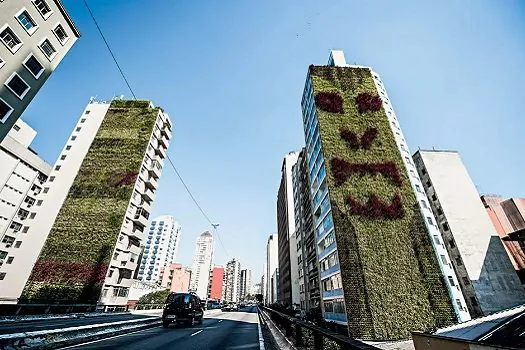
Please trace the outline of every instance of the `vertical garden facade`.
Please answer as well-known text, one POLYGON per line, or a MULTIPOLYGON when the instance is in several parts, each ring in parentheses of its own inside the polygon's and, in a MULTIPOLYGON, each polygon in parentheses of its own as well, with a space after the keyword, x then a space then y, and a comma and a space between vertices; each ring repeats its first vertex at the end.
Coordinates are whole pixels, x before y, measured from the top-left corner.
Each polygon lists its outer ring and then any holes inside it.
POLYGON ((315 224, 323 314, 326 321, 348 325, 350 336, 368 339, 400 339, 410 337, 411 331, 428 329, 451 324, 456 320, 455 312, 426 227, 399 148, 390 125, 376 84, 369 67, 346 66, 310 66, 302 101, 303 121, 308 157, 308 164, 315 224))
MULTIPOLYGON (((160 108, 156 108, 148 101, 136 101, 114 100, 110 104, 77 172, 24 289, 22 298, 43 301, 66 301, 78 303, 97 303, 116 306, 126 305, 129 289, 145 237, 144 228, 147 223, 171 133, 171 124, 167 115, 160 108)), ((60 171, 67 174, 67 163, 57 172, 56 181, 60 181, 60 171)), ((83 115, 84 120, 94 116, 88 112, 83 115)), ((77 147, 73 141, 66 149, 77 147)))

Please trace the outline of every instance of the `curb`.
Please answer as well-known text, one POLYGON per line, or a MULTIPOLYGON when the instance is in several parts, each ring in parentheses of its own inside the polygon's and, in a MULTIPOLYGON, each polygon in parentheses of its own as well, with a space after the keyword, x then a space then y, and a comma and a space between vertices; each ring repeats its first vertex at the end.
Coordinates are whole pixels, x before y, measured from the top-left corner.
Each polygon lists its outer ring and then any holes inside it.
POLYGON ((62 315, 60 314, 53 315, 29 318, 23 318, 24 316, 20 316, 21 318, 17 318, 17 316, 5 316, 4 318, 0 318, 0 325, 3 325, 17 323, 36 322, 50 320, 68 319, 89 318, 101 317, 106 316, 106 317, 110 316, 125 315, 131 314, 128 312, 116 312, 112 313, 89 313, 67 314, 62 315))
POLYGON ((131 331, 135 331, 155 327, 163 324, 159 318, 153 317, 142 320, 130 320, 67 328, 51 330, 19 333, 0 336, 0 348, 7 350, 30 349, 54 349, 60 347, 75 345, 81 343, 97 340, 108 337, 127 333, 131 331))

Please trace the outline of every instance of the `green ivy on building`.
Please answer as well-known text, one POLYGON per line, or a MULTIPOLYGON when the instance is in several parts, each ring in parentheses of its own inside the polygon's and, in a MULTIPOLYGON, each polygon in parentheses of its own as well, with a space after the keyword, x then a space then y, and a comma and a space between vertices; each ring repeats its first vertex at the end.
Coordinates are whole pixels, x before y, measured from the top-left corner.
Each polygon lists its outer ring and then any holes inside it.
POLYGON ((50 301, 64 300, 81 303, 94 303, 99 299, 100 293, 133 189, 159 110, 159 108, 150 108, 149 101, 129 101, 117 100, 112 102, 102 123, 85 157, 53 226, 22 294, 23 299, 50 301))
POLYGON ((446 287, 404 165, 384 108, 365 110, 357 104, 360 93, 373 103, 377 92, 370 70, 359 68, 310 66, 314 95, 321 93, 324 101, 334 94, 340 96, 343 102, 342 111, 337 107, 339 99, 327 101, 325 110, 317 106, 321 142, 324 156, 342 278, 349 330, 350 335, 357 338, 374 339, 409 339, 411 331, 422 331, 451 324, 456 319, 446 287), (371 173, 361 173, 350 176, 342 183, 337 182, 329 162, 336 157, 356 166, 393 162, 401 174, 401 183, 394 183, 387 177, 371 173), (389 204, 397 194, 401 199, 402 214, 390 219, 351 214, 348 205, 348 198, 366 204, 371 196, 389 204), (347 129, 356 135, 362 135, 372 128, 378 130, 368 148, 349 144, 344 137, 347 129))

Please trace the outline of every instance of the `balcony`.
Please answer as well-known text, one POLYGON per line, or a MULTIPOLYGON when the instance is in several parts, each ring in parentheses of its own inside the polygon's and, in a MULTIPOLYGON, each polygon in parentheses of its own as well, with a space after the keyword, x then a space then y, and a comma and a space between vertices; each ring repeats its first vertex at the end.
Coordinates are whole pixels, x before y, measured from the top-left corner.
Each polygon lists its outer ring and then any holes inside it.
POLYGON ((324 316, 327 321, 340 321, 345 322, 347 321, 346 314, 344 313, 326 312, 325 312, 324 316))
POLYGON ((159 139, 159 144, 164 146, 166 148, 168 147, 169 141, 166 135, 161 135, 161 137, 159 139))
POLYGON ((155 154, 159 156, 160 158, 164 159, 166 156, 166 148, 163 147, 159 145, 159 147, 154 150, 155 154))
POLYGON ((146 186, 147 186, 151 189, 156 189, 158 186, 158 179, 153 176, 147 176, 149 177, 145 178, 145 182, 146 186))
POLYGON ((22 221, 26 220, 29 214, 29 211, 23 209, 19 209, 18 213, 17 214, 17 218, 22 221))
POLYGON ((148 222, 149 212, 145 212, 147 211, 140 209, 142 208, 137 208, 137 212, 135 214, 133 218, 133 222, 137 225, 143 227, 145 227, 146 226, 148 222))
POLYGON ((336 247, 336 243, 335 241, 332 243, 322 251, 319 254, 319 258, 317 259, 321 260, 334 251, 336 247))
POLYGON ((172 136, 172 132, 171 131, 167 126, 165 121, 163 128, 161 130, 161 135, 166 137, 168 141, 169 140, 170 140, 172 136))
POLYGON ((323 294, 323 298, 340 297, 344 296, 343 295, 343 290, 341 287, 340 289, 336 289, 328 291, 324 291, 323 294))
POLYGON ((158 178, 160 178, 162 170, 162 166, 160 162, 156 160, 155 160, 149 165, 148 170, 149 174, 154 176, 158 178))
POLYGON ((148 201, 153 201, 155 197, 155 193, 150 189, 146 187, 145 187, 143 191, 142 196, 148 201))
POLYGON ((323 270, 320 274, 321 279, 325 278, 327 276, 340 270, 340 268, 339 264, 337 264, 333 266, 324 271, 323 270))

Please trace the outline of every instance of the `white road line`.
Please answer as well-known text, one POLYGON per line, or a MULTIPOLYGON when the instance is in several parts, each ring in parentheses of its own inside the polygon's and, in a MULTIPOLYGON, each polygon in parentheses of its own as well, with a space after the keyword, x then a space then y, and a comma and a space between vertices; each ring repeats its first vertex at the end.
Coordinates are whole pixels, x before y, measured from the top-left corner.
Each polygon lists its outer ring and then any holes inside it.
POLYGON ((219 323, 223 321, 223 320, 222 319, 217 322, 219 323))
POLYGON ((112 339, 129 335, 135 333, 146 331, 148 331, 152 329, 156 329, 159 327, 152 327, 154 328, 147 329, 143 329, 123 334, 110 337, 108 337, 92 341, 82 343, 66 347, 60 349, 68 349, 83 346, 89 344, 95 343, 112 339))
POLYGON ((196 332, 190 335, 190 336, 194 336, 202 332, 204 330, 200 330, 196 332))
POLYGON ((260 317, 261 317, 257 311, 257 318, 258 334, 259 340, 260 350, 266 350, 264 342, 264 339, 262 333, 260 322, 260 317))

